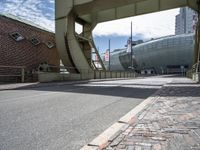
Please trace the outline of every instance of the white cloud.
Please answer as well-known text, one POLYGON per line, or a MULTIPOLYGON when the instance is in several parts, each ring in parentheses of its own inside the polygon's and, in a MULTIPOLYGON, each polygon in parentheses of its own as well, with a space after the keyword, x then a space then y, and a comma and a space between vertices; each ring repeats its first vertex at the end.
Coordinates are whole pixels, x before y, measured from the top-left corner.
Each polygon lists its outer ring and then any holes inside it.
POLYGON ((0 11, 1 10, 5 13, 11 14, 21 18, 32 22, 39 25, 40 26, 49 30, 54 31, 55 26, 54 19, 54 4, 52 0, 48 1, 50 0, 4 0, 6 1, 1 3, 0 8, 1 6, 0 11))
POLYGON ((145 36, 147 38, 164 36, 174 34, 175 28, 175 17, 178 13, 180 9, 172 9, 174 10, 163 11, 161 12, 144 15, 133 17, 117 20, 98 24, 93 33, 96 36, 116 35, 129 36, 130 34, 130 30, 131 22, 132 20, 133 26, 133 34, 141 34, 145 36))
MULTIPOLYGON (((110 35, 122 35, 129 36, 130 34, 130 26, 131 20, 133 23, 133 33, 136 34, 141 34, 145 36, 146 38, 157 37, 173 34, 174 34, 175 20, 175 15, 178 14, 178 9, 172 9, 174 10, 164 11, 162 12, 145 15, 139 16, 107 22, 105 23, 98 24, 93 33, 94 33, 95 36, 110 35)), ((54 13, 55 12, 54 7, 54 0, 5 0, 2 2, 0 2, 0 10, 2 10, 7 13, 9 13, 40 25, 41 26, 50 30, 53 31, 55 30, 54 13)), ((80 31, 79 27, 77 27, 79 32, 80 31)))

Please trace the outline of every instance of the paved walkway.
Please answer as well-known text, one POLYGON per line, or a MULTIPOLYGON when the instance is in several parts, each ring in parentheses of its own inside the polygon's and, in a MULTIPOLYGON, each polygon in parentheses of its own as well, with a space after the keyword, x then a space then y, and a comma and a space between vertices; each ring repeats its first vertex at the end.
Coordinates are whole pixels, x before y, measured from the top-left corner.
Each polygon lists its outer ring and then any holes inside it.
POLYGON ((149 107, 141 112, 138 116, 136 121, 123 131, 112 141, 107 146, 106 150, 114 149, 119 150, 192 150, 200 150, 200 85, 196 84, 192 81, 188 79, 184 78, 177 78, 171 83, 165 86, 159 91, 155 97, 154 103, 149 107))

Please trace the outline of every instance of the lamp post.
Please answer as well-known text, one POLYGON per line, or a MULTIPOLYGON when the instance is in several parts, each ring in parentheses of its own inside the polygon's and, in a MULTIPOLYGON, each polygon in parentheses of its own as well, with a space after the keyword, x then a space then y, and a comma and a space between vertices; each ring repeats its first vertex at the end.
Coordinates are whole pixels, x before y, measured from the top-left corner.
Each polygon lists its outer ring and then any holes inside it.
POLYGON ((133 41, 132 37, 133 39, 132 30, 132 20, 131 22, 131 57, 130 55, 131 59, 131 63, 130 67, 133 71, 133 46, 132 45, 133 41))
POLYGON ((109 72, 111 70, 110 65, 110 38, 108 42, 109 52, 109 72))

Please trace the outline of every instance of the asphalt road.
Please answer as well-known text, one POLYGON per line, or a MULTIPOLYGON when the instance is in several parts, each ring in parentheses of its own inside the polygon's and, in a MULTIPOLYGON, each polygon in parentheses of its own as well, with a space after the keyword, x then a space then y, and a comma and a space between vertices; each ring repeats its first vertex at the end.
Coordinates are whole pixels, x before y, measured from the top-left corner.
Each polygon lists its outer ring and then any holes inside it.
POLYGON ((152 77, 150 78, 143 78, 131 80, 121 80, 109 81, 93 82, 82 84, 78 84, 57 86, 41 87, 29 89, 0 91, 0 150, 65 150, 77 150, 93 139, 137 105, 157 90, 164 84, 172 79, 164 77, 152 77))

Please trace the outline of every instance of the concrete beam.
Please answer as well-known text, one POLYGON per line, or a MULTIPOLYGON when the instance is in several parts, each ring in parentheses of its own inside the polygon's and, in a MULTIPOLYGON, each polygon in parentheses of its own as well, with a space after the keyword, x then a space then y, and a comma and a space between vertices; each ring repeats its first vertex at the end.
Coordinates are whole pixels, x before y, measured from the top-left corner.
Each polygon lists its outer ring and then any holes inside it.
POLYGON ((88 3, 86 3, 82 5, 76 5, 74 6, 74 10, 79 18, 81 18, 86 21, 92 23, 93 21, 97 21, 97 23, 102 22, 118 19, 126 17, 135 16, 165 10, 171 9, 175 8, 188 6, 194 8, 192 9, 197 9, 196 1, 194 0, 108 0, 110 1, 104 0, 96 0, 88 3), (95 13, 96 14, 96 18, 92 17, 95 13))

